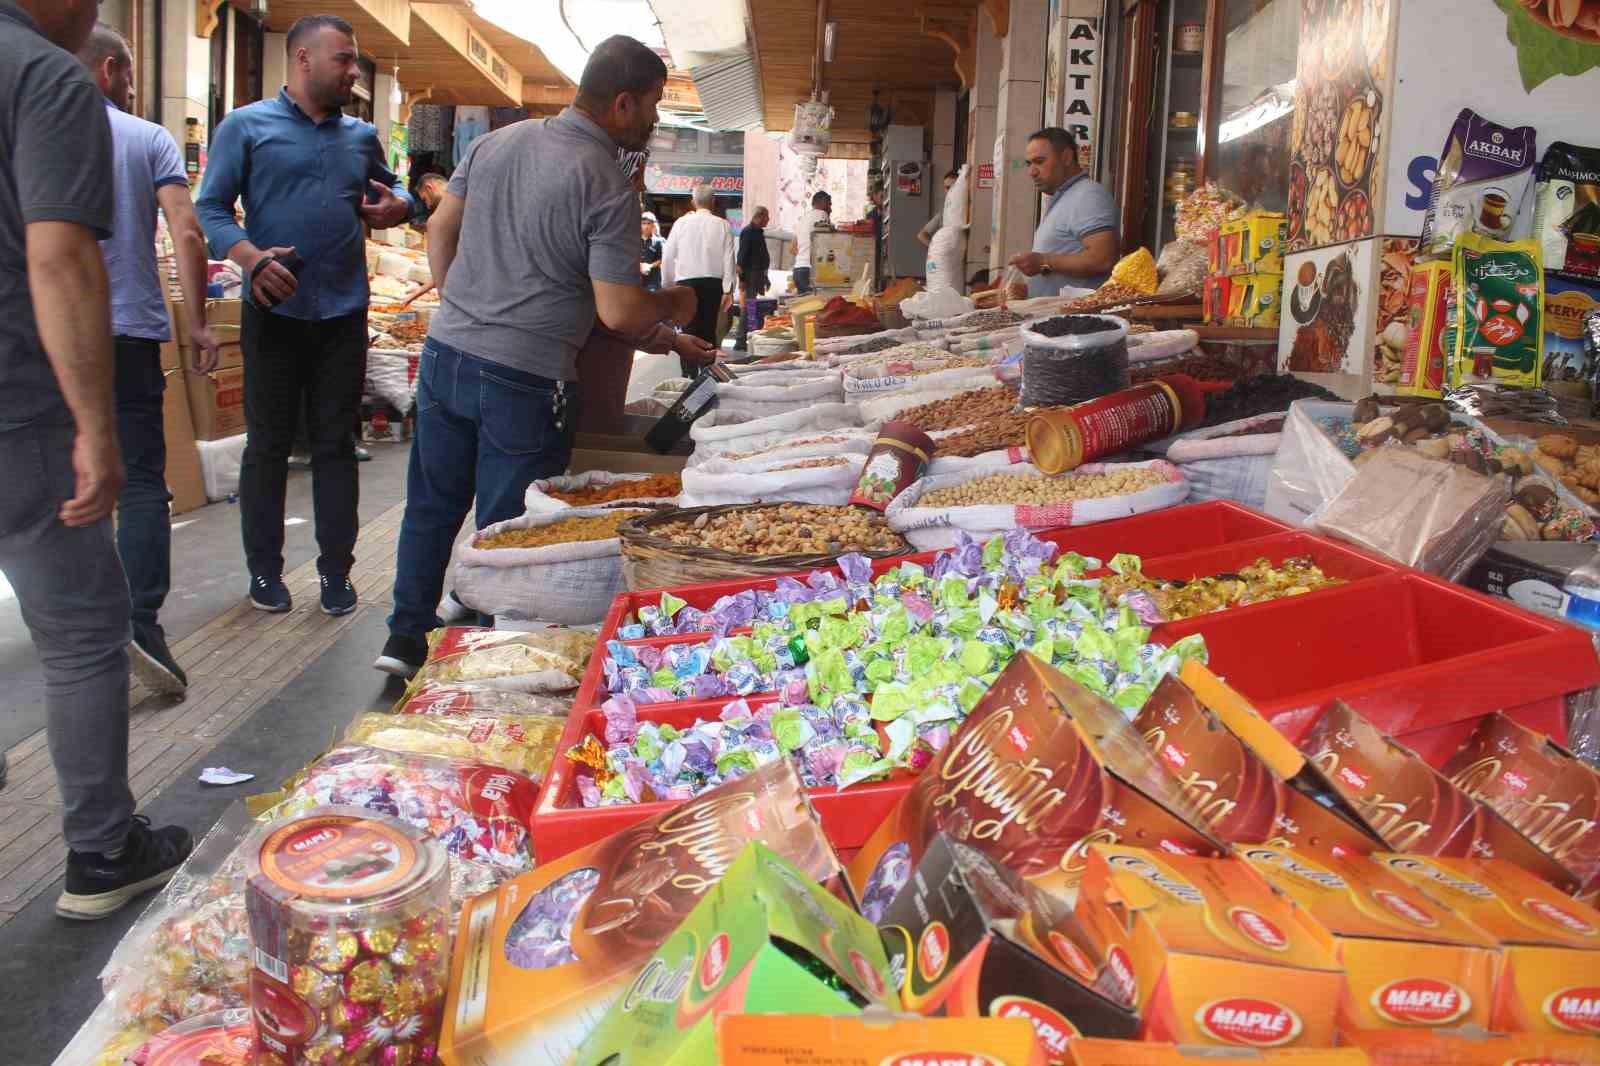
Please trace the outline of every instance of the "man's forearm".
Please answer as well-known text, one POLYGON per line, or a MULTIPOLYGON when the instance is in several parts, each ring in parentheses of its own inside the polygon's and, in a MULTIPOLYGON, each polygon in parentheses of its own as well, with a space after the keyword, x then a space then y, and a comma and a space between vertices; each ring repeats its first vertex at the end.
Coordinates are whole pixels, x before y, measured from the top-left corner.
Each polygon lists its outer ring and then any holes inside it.
POLYGON ((98 243, 89 229, 71 223, 35 223, 26 227, 29 286, 41 341, 79 433, 89 437, 115 433, 113 390, 114 369, 111 333, 109 284, 98 243))
POLYGON ((1115 264, 1115 258, 1107 263, 1103 256, 1086 252, 1053 254, 1045 257, 1054 273, 1072 276, 1092 276, 1110 271, 1115 264))
POLYGON ((610 330, 628 337, 636 337, 646 334, 672 315, 672 303, 664 290, 652 293, 641 287, 629 287, 627 293, 614 304, 602 303, 597 309, 602 322, 610 330))
POLYGON ((184 300, 186 326, 192 334, 206 327, 206 309, 208 262, 206 242, 197 221, 191 215, 187 222, 173 227, 174 247, 179 284, 184 300))
POLYGON ((442 239, 430 239, 427 255, 433 286, 442 293, 447 276, 457 252, 459 236, 459 230, 437 236, 442 239))
POLYGON ((228 249, 226 254, 228 259, 241 267, 244 272, 244 280, 248 288, 251 273, 260 259, 264 257, 265 253, 248 239, 238 241, 228 249))

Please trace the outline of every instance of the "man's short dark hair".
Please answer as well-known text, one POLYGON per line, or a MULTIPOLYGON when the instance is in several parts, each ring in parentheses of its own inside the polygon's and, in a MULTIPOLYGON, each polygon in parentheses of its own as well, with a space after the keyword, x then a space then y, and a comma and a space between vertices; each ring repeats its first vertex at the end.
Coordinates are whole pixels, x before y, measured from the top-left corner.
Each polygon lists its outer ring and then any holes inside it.
POLYGON ((77 53, 77 57, 84 66, 92 70, 98 68, 109 58, 115 58, 119 68, 132 62, 132 54, 130 46, 121 33, 106 24, 97 22, 84 45, 77 53))
POLYGON ((625 93, 641 97, 665 83, 667 76, 667 66, 654 51, 636 39, 623 35, 615 35, 602 42, 589 57, 582 74, 576 100, 590 110, 604 111, 610 108, 616 97, 625 93))
POLYGON ((1029 135, 1028 141, 1040 139, 1048 141, 1056 153, 1071 152, 1076 153, 1077 143, 1075 136, 1071 132, 1059 127, 1047 127, 1029 135))
POLYGON ((949 170, 944 176, 944 180, 955 180, 959 179, 960 174, 959 170, 949 170))
POLYGON ((811 202, 813 208, 820 208, 824 203, 831 205, 831 197, 829 193, 819 190, 813 196, 811 202))
POLYGON ((304 44, 307 38, 321 29, 330 28, 346 36, 354 38, 354 29, 348 21, 340 17, 332 15, 312 15, 302 17, 295 21, 288 30, 286 46, 290 53, 304 44))

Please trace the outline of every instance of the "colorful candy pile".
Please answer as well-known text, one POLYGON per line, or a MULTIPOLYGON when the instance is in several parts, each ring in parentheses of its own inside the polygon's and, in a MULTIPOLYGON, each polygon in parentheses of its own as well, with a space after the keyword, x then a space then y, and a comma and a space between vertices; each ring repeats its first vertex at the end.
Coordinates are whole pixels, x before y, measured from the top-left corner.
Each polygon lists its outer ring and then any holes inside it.
POLYGON ((701 612, 668 595, 623 631, 624 636, 671 632, 709 621, 719 634, 707 641, 658 648, 611 641, 605 661, 607 736, 589 739, 566 754, 585 768, 578 781, 586 806, 685 798, 786 754, 796 758, 812 787, 850 784, 925 765, 1016 653, 1026 649, 1131 712, 1141 707, 1161 677, 1206 652, 1201 637, 1188 637, 1169 648, 1149 643, 1150 625, 1162 618, 1153 598, 1138 588, 1113 601, 1086 574, 1100 562, 1071 553, 1052 566, 1055 546, 1017 530, 981 545, 967 538, 926 567, 904 562, 872 580, 869 561, 852 555, 840 559, 841 576, 816 571, 804 582, 782 578, 773 591, 742 591, 701 612), (776 693, 777 703, 754 710, 741 700, 685 730, 636 720, 639 704, 776 693))

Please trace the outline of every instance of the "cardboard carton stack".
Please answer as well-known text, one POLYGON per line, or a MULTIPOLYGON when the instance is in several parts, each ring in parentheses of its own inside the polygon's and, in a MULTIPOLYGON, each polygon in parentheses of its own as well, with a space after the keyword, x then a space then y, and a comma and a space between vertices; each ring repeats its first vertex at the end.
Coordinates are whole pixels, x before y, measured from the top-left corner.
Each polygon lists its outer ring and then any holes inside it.
POLYGON ((1203 308, 1207 322, 1216 325, 1259 328, 1278 328, 1280 317, 1287 224, 1286 216, 1277 212, 1252 211, 1242 218, 1223 223, 1211 233, 1208 248, 1208 275, 1203 287, 1203 308))

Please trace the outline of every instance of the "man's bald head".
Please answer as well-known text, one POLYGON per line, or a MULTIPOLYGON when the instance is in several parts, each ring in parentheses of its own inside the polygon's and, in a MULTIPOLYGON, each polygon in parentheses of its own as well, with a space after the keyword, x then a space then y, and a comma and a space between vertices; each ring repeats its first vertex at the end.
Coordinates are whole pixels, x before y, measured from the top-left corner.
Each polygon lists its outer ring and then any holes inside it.
POLYGON ((133 56, 128 42, 118 31, 103 23, 96 23, 90 32, 86 41, 77 51, 77 57, 95 81, 106 98, 121 110, 131 112, 133 108, 133 56))

